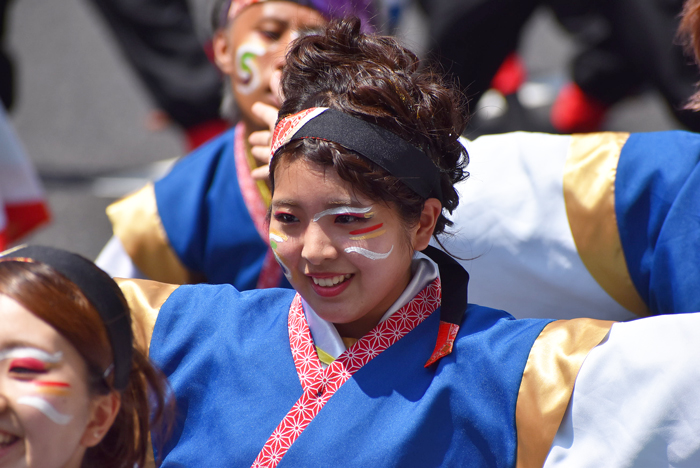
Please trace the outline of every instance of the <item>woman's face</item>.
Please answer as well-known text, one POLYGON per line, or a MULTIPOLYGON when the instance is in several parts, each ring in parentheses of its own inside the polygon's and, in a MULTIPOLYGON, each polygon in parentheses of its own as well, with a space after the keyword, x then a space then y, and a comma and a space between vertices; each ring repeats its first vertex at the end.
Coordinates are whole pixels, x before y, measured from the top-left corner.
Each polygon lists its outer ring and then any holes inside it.
POLYGON ((353 191, 349 183, 341 179, 335 171, 300 159, 290 163, 281 163, 275 171, 275 189, 271 205, 270 238, 271 245, 291 284, 321 317, 335 324, 342 336, 359 338, 372 329, 405 288, 410 280, 410 267, 417 228, 406 228, 393 208, 353 191))
POLYGON ((230 77, 235 100, 241 111, 244 122, 253 130, 266 129, 264 122, 252 114, 251 108, 254 103, 259 101, 277 107, 281 106, 277 90, 273 90, 270 85, 272 74, 280 71, 283 65, 285 53, 290 42, 299 36, 300 31, 317 28, 327 23, 322 15, 316 10, 286 1, 269 1, 247 7, 238 15, 225 31, 218 33, 214 40, 214 47, 217 63, 221 70, 230 77))
POLYGON ((90 418, 91 401, 88 389, 86 364, 75 348, 54 329, 8 296, 0 295, 0 399, 0 467, 37 467, 46 468, 79 466, 85 449, 81 442, 90 418))

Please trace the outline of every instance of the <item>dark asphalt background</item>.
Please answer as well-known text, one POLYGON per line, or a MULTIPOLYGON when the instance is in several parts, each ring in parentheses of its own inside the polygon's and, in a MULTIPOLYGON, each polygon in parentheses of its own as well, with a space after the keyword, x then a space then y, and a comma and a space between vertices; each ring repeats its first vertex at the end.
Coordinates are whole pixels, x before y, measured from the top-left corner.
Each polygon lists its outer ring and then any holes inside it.
MULTIPOLYGON (((104 210, 117 196, 143 184, 147 178, 162 170, 153 163, 181 156, 183 152, 182 136, 174 129, 154 133, 145 127, 152 104, 140 84, 123 61, 102 21, 88 2, 81 0, 15 0, 10 8, 6 41, 16 59, 18 96, 12 119, 30 157, 37 167, 44 182, 54 218, 51 224, 24 240, 73 250, 93 259, 112 233, 104 210)), ((565 80, 566 61, 576 48, 543 10, 533 19, 525 32, 521 53, 528 65, 530 80, 555 88, 565 80)), ((648 131, 678 128, 656 94, 648 93, 619 105, 609 115, 604 129, 626 131, 648 131)), ((408 14, 403 27, 415 39, 421 36, 420 22, 408 14)), ((532 114, 546 114, 547 105, 531 109, 532 114)))

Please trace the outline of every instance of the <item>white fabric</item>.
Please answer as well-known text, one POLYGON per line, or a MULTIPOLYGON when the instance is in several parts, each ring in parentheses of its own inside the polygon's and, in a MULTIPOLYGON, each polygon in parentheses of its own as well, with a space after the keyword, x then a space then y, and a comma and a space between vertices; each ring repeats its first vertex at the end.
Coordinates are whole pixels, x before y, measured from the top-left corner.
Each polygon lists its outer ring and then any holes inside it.
POLYGON ((462 140, 470 155, 469 178, 456 187, 460 195, 460 203, 452 217, 454 237, 445 236, 441 239, 449 252, 461 258, 474 259, 460 262, 470 272, 469 302, 505 310, 517 317, 565 318, 586 317, 614 320, 628 320, 636 317, 611 298, 591 276, 578 255, 570 229, 563 198, 563 172, 571 136, 517 132, 508 134, 483 136, 472 142, 462 140))
POLYGON ((113 235, 100 253, 94 263, 112 277, 124 278, 147 279, 145 275, 139 270, 125 250, 119 238, 113 235))
MULTIPOLYGON (((412 264, 412 278, 405 290, 382 317, 379 323, 384 321, 406 304, 439 275, 437 264, 420 252, 415 252, 412 264)), ((333 324, 318 316, 308 303, 302 299, 302 303, 308 325, 315 345, 335 359, 343 353, 346 349, 345 345, 333 324)))
POLYGON ((545 468, 564 467, 700 467, 700 341, 697 334, 700 329, 700 313, 655 317, 613 325, 607 341, 590 351, 577 377, 571 401, 545 464, 545 468))

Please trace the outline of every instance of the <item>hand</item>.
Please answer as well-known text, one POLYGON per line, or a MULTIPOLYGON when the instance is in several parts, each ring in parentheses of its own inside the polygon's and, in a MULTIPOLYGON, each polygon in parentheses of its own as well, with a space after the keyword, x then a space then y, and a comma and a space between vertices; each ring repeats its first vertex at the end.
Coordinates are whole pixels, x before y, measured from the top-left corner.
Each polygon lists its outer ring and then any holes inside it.
POLYGON ((251 153, 255 160, 262 165, 252 170, 251 174, 254 180, 265 180, 269 178, 269 162, 271 158, 270 150, 272 134, 278 115, 278 109, 272 106, 257 101, 252 107, 252 113, 259 118, 264 121, 270 130, 259 131, 251 133, 248 140, 251 146, 251 153))

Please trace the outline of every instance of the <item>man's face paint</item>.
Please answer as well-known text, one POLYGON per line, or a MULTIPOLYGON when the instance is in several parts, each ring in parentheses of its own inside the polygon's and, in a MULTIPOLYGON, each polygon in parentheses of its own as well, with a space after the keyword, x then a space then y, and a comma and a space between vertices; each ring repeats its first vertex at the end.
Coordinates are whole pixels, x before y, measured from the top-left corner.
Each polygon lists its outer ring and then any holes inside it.
POLYGON ((266 50, 264 46, 258 43, 247 43, 240 46, 236 52, 237 74, 239 80, 237 86, 238 92, 244 95, 249 95, 259 87, 262 81, 261 73, 258 64, 258 58, 265 54, 266 50))
POLYGON ((261 102, 279 108, 281 101, 276 89, 272 89, 271 83, 273 75, 281 70, 289 43, 297 37, 300 32, 319 28, 327 22, 318 11, 293 2, 275 1, 260 3, 248 6, 241 11, 229 25, 214 41, 227 44, 225 49, 217 49, 217 60, 223 72, 230 77, 235 102, 240 111, 242 120, 250 131, 267 129, 267 125, 258 117, 252 114, 252 107, 255 102, 261 102))

